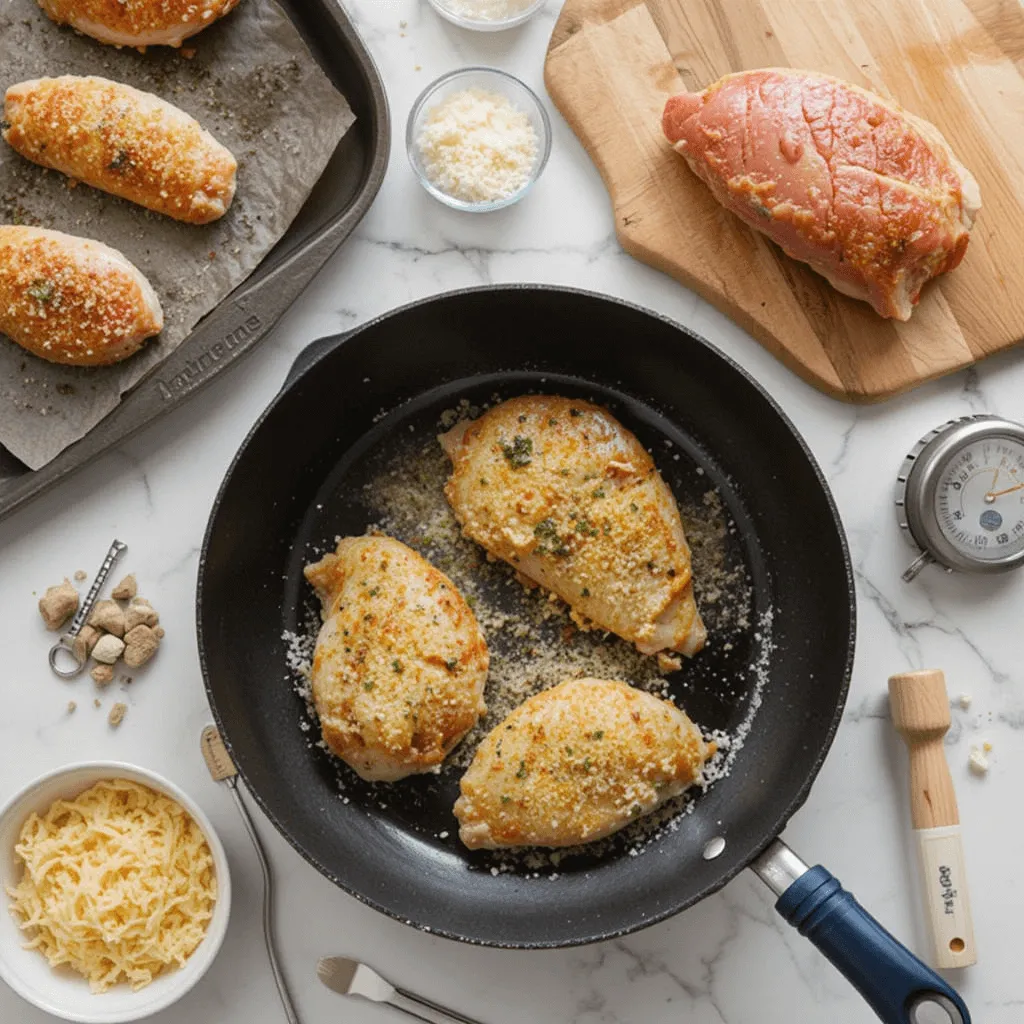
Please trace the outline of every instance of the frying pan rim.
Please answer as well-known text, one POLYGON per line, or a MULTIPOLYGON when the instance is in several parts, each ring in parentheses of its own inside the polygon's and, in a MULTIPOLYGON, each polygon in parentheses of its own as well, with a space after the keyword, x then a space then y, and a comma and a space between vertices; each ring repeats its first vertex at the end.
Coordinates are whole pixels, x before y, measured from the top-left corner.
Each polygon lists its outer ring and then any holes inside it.
POLYGON ((215 497, 205 529, 197 569, 196 608, 197 646, 205 690, 213 718, 246 789, 268 820, 304 860, 344 892, 395 921, 449 940, 490 948, 526 950, 570 948, 616 939, 655 925, 703 901, 745 870, 784 830, 790 819, 805 803, 832 746, 845 710, 854 664, 857 618, 855 580, 847 537, 832 491, 814 454, 791 419, 764 386, 736 360, 694 331, 665 315, 628 300, 577 287, 524 282, 470 287, 435 293, 388 310, 347 331, 314 339, 296 356, 280 388, 246 434, 229 465, 215 497), (704 347, 745 380, 767 402, 800 447, 825 498, 840 545, 848 600, 849 624, 842 677, 835 708, 819 750, 806 778, 778 815, 771 829, 748 855, 728 866, 715 881, 683 900, 627 925, 569 939, 541 939, 528 942, 474 938, 403 915, 346 883, 307 849, 283 826, 256 788, 252 785, 236 753, 225 724, 217 708, 210 680, 202 613, 207 556, 221 507, 238 465, 257 433, 298 384, 322 361, 358 335, 413 310, 440 302, 496 293, 533 292, 569 295, 614 304, 658 321, 704 347), (318 350, 306 361, 302 357, 314 347, 318 350))

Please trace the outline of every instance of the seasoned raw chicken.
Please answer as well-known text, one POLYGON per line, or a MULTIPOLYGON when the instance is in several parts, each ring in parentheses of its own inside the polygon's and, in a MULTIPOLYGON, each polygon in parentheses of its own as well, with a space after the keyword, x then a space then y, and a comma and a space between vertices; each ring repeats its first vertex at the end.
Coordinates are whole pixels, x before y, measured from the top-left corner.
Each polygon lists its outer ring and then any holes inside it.
POLYGON ((81 366, 104 365, 121 361, 136 352, 147 338, 160 332, 164 321, 160 303, 148 280, 121 253, 101 243, 42 228, 0 225, 0 332, 30 352, 52 362, 81 366))
POLYGON ((957 266, 963 258, 981 198, 977 183, 933 125, 858 87, 823 74, 780 67, 729 74, 700 93, 683 93, 668 99, 663 116, 663 132, 721 204, 826 278, 839 292, 869 302, 882 317, 908 320, 926 281, 957 266))
POLYGON ((180 221, 203 225, 224 215, 234 196, 237 164, 233 155, 186 113, 154 95, 99 77, 64 76, 26 81, 9 87, 6 93, 2 137, 23 157, 180 221))
POLYGON ((321 600, 324 622, 317 640, 311 678, 313 695, 325 742, 365 780, 391 781, 438 766, 487 709, 482 698, 488 667, 488 649, 474 616, 449 579, 404 544, 383 535, 343 538, 334 552, 304 570, 321 600))
POLYGON ((689 552, 675 500, 644 447, 608 411, 587 402, 552 396, 526 396, 507 401, 472 422, 460 423, 440 439, 453 463, 445 493, 467 536, 570 604, 574 620, 584 628, 594 625, 622 636, 648 655, 671 649, 690 656, 703 646, 706 634, 694 600, 689 552))
POLYGON ((119 46, 145 47, 151 45, 181 46, 182 41, 197 33, 233 9, 240 0, 38 0, 43 11, 58 24, 68 24, 77 30, 102 42, 119 46))
POLYGON ((461 782, 461 795, 454 806, 462 842, 471 849, 528 846, 564 847, 604 838, 676 796, 700 778, 704 763, 714 752, 714 745, 705 742, 699 730, 677 706, 618 681, 582 679, 566 681, 527 700, 484 738, 461 782))

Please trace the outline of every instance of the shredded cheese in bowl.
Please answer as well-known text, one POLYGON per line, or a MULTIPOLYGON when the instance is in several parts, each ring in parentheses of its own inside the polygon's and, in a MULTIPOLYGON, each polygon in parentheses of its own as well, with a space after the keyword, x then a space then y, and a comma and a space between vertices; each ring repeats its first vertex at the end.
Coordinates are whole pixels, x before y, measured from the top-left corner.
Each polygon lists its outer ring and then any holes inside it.
POLYGON ((32 813, 23 825, 14 851, 25 864, 21 882, 7 889, 15 919, 28 938, 27 948, 39 949, 53 967, 67 965, 87 978, 91 991, 100 993, 123 981, 138 991, 170 967, 182 967, 204 938, 217 898, 217 882, 212 853, 202 830, 185 809, 173 799, 142 784, 123 778, 100 781, 71 800, 56 800, 42 816, 32 813))

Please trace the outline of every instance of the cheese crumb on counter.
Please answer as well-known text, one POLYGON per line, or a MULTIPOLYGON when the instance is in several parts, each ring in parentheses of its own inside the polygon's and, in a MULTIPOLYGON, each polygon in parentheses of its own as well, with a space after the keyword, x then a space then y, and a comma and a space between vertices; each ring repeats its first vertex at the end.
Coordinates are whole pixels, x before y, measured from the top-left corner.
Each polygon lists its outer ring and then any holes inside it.
POLYGON ((972 773, 981 776, 987 774, 990 766, 988 759, 984 750, 977 748, 972 748, 971 752, 968 758, 968 766, 972 773))
POLYGON ((529 117, 501 93, 472 88, 452 94, 428 112, 416 142, 425 173, 432 185, 454 198, 466 202, 487 202, 510 198, 527 185, 538 154, 538 137, 529 117))
POLYGON ((959 704, 962 709, 967 710, 971 706, 972 698, 970 694, 966 693, 962 693, 959 697, 959 704))

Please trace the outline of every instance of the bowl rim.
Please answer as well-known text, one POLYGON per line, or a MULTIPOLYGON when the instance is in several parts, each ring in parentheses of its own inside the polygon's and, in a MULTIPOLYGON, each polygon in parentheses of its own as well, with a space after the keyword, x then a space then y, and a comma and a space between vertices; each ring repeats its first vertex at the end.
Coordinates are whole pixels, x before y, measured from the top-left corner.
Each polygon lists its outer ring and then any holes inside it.
POLYGON ((448 71, 432 81, 418 94, 411 107, 406 123, 405 141, 407 157, 417 180, 430 195, 446 206, 461 212, 479 213, 490 212, 508 207, 522 200, 538 181, 546 167, 552 150, 552 125, 550 117, 538 93, 514 74, 490 65, 468 65, 448 71), (471 75, 489 75, 518 87, 526 93, 533 105, 541 124, 540 152, 526 184, 511 196, 492 201, 468 202, 449 195, 431 182, 417 164, 414 154, 416 149, 415 128, 420 115, 430 97, 439 89, 458 78, 471 75))
MULTIPOLYGON (((174 799, 190 814, 199 826, 211 850, 217 879, 217 900, 205 933, 193 956, 205 947, 203 964, 190 977, 180 968, 166 976, 178 979, 178 983, 169 985, 164 993, 143 1010, 126 1007, 121 1011, 80 1012, 68 1009, 53 1001, 40 1001, 35 990, 24 984, 19 973, 11 968, 9 958, 3 955, 0 946, 0 978, 20 997, 30 1004, 59 1018, 81 1024, 122 1024, 143 1019, 171 1006, 195 986, 216 959, 226 935, 230 918, 231 894, 230 867, 225 849, 210 819, 194 799, 174 782, 157 772, 139 765, 124 761, 97 759, 69 763, 41 774, 23 785, 0 806, 0 825, 33 793, 48 783, 77 772, 99 772, 93 780, 82 785, 81 792, 105 778, 137 776, 132 781, 147 783, 174 799)), ((7 901, 6 893, 0 890, 0 899, 7 901)))
POLYGON ((533 0, 531 5, 518 13, 503 19, 476 19, 455 13, 446 8, 443 0, 429 0, 430 6, 444 19, 460 28, 471 31, 488 32, 495 32, 518 27, 533 17, 545 4, 548 0, 533 0))

